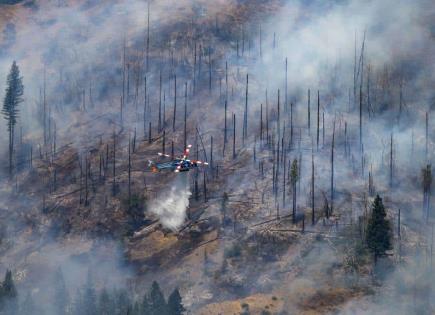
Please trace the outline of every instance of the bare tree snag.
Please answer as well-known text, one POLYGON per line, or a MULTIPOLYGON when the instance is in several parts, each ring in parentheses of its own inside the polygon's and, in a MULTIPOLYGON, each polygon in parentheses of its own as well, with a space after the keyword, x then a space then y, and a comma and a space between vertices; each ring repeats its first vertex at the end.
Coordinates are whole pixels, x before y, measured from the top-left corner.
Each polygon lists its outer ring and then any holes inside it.
POLYGON ((245 100, 245 109, 244 114, 243 131, 243 135, 242 140, 243 138, 243 144, 247 137, 248 119, 248 88, 249 80, 249 76, 247 73, 246 77, 246 81, 245 100))
POLYGON ((236 116, 233 112, 233 159, 235 159, 236 155, 235 147, 236 141, 236 116))
POLYGON ((391 132, 390 141, 390 168, 390 173, 389 182, 390 190, 393 186, 393 135, 391 132))
POLYGON ((225 156, 225 152, 227 140, 227 100, 225 100, 224 111, 224 135, 223 152, 223 156, 225 156))
POLYGON ((320 129, 319 131, 320 115, 320 97, 319 90, 318 90, 317 107, 317 151, 319 148, 319 133, 320 129))
POLYGON ((263 140, 263 104, 261 104, 260 111, 260 144, 263 140))
POLYGON ((129 209, 131 206, 131 142, 129 138, 128 155, 128 191, 129 209))
POLYGON ((173 132, 175 132, 176 113, 177 105, 177 77, 175 73, 174 78, 174 104, 173 121, 173 132))
POLYGON ((112 192, 113 196, 117 195, 116 194, 116 135, 114 131, 113 136, 113 175, 112 192))
POLYGON ((311 134, 310 131, 311 119, 310 115, 311 117, 310 102, 310 89, 308 89, 308 96, 307 113, 307 117, 308 115, 307 119, 308 129, 309 134, 311 134))
POLYGON ((185 84, 185 96, 184 113, 184 151, 187 147, 187 81, 185 84))
POLYGON ((331 185, 330 189, 331 195, 330 200, 331 198, 330 214, 334 213, 333 212, 334 198, 334 161, 335 133, 335 121, 334 119, 333 126, 333 132, 332 136, 331 153, 331 185))
POLYGON ((315 180, 314 169, 315 171, 314 162, 314 155, 312 152, 312 167, 311 186, 311 199, 312 217, 312 225, 316 224, 315 223, 315 180))
POLYGON ((146 70, 148 73, 149 69, 149 59, 150 41, 150 1, 148 0, 147 7, 147 30, 146 49, 146 70))
MULTIPOLYGON (((162 128, 162 73, 160 69, 159 80, 159 100, 158 123, 158 131, 161 132, 162 128)), ((146 77, 145 78, 146 80, 146 77)))

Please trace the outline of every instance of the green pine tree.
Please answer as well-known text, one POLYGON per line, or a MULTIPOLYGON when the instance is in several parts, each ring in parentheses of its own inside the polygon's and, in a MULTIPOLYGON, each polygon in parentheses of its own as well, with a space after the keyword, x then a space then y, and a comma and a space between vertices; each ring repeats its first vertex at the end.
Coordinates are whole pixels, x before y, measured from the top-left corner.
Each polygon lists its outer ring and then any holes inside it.
POLYGON ((184 313, 185 309, 182 303, 182 298, 180 294, 178 289, 175 289, 171 294, 168 299, 168 314, 171 315, 181 315, 184 313))
POLYGON ((14 60, 10 72, 7 77, 7 83, 6 92, 3 104, 2 114, 7 122, 7 126, 9 135, 9 171, 10 177, 12 174, 12 168, 14 144, 14 132, 17 121, 19 115, 19 111, 18 106, 23 100, 24 87, 22 83, 22 78, 20 75, 19 67, 17 65, 14 60))
POLYGON ((152 283, 151 290, 149 296, 149 300, 151 312, 149 313, 152 315, 163 315, 167 314, 167 306, 164 295, 160 288, 159 284, 155 281, 152 283))
POLYGON ((10 315, 15 314, 18 312, 18 295, 13 279, 11 270, 7 270, 5 276, 5 278, 2 285, 2 304, 4 312, 4 314, 10 315))
POLYGON ((367 245, 369 249, 373 254, 375 263, 379 257, 385 255, 385 251, 392 249, 391 238, 391 231, 390 222, 386 218, 386 212, 382 200, 379 195, 377 195, 372 205, 371 217, 370 217, 367 228, 366 239, 367 245))

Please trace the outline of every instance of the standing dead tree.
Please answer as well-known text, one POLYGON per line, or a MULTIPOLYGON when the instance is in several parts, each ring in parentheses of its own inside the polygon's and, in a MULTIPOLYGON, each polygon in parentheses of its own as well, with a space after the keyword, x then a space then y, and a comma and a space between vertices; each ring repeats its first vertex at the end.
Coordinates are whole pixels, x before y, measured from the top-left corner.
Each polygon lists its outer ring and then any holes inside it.
POLYGON ((389 167, 390 174, 389 179, 389 184, 390 190, 393 186, 393 151, 393 135, 391 132, 390 141, 390 150, 389 167))
POLYGON ((160 69, 159 80, 159 103, 158 120, 158 132, 161 132, 162 128, 162 73, 160 69))
POLYGON ((233 114, 233 159, 237 158, 236 157, 235 145, 236 143, 236 116, 237 115, 233 114))
POLYGON ((428 112, 426 112, 425 115, 425 161, 428 161, 428 128, 429 130, 428 123, 428 112))
POLYGON ((298 176, 299 172, 298 168, 298 163, 297 159, 294 159, 291 166, 291 172, 290 176, 292 191, 293 202, 292 209, 292 221, 294 225, 296 222, 296 209, 297 205, 296 194, 296 185, 298 180, 299 180, 298 176))
POLYGON ((243 142, 243 144, 247 137, 248 119, 248 92, 249 80, 249 76, 247 73, 246 77, 246 81, 245 98, 245 106, 244 113, 243 130, 243 134, 242 138, 243 142))
POLYGON ((332 142, 331 147, 331 183, 330 181, 331 187, 330 186, 331 197, 330 195, 331 202, 330 211, 332 215, 333 210, 334 194, 334 155, 335 137, 335 121, 334 119, 333 126, 332 142))
POLYGON ((310 101, 310 89, 308 89, 308 96, 307 113, 308 118, 307 116, 308 131, 310 135, 311 133, 311 129, 310 131, 311 123, 311 119, 310 115, 311 117, 310 101))
POLYGON ((430 214, 430 196, 431 192, 432 176, 431 165, 428 164, 425 168, 422 169, 423 189, 423 217, 427 224, 430 214))
POLYGON ((314 155, 312 152, 312 167, 311 186, 311 199, 312 217, 312 225, 316 224, 315 223, 315 184, 315 172, 314 159, 314 155))
POLYGON ((185 84, 185 96, 184 113, 184 150, 186 150, 187 146, 187 81, 185 84))
POLYGON ((112 189, 112 193, 114 197, 116 194, 116 135, 114 131, 113 136, 113 176, 112 189))
POLYGON ((129 209, 131 206, 131 186, 131 141, 129 138, 128 153, 128 201, 129 209))
POLYGON ((149 59, 150 41, 150 1, 148 0, 147 7, 147 29, 146 48, 146 70, 148 73, 149 69, 149 59))
POLYGON ((174 104, 173 121, 173 132, 175 132, 176 115, 177 105, 177 77, 175 73, 174 78, 174 104))
POLYGON ((319 135, 320 129, 319 131, 320 117, 320 94, 318 89, 317 107, 317 151, 319 148, 319 135))
POLYGON ((227 141, 227 100, 225 100, 224 111, 224 135, 223 152, 223 156, 225 156, 225 152, 227 141))

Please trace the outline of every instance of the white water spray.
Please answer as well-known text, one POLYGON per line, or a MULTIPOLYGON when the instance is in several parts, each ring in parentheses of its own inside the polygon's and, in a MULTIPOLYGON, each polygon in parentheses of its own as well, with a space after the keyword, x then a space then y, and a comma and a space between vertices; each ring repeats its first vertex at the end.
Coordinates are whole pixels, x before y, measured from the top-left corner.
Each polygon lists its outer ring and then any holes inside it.
POLYGON ((163 226, 172 230, 177 230, 184 222, 186 215, 186 211, 189 205, 189 198, 191 194, 187 174, 178 174, 176 177, 169 190, 161 193, 155 202, 151 205, 151 212, 155 213, 159 217, 160 221, 163 226))

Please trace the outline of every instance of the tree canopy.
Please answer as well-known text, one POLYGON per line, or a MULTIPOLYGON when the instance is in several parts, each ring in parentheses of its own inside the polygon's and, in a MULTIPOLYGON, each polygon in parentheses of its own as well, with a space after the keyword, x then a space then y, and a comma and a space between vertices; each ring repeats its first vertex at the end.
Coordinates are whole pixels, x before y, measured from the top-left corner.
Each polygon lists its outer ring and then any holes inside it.
POLYGON ((376 263, 377 258, 381 256, 385 255, 386 251, 392 249, 391 238, 391 229, 390 222, 386 218, 386 212, 381 197, 377 195, 372 205, 372 209, 367 228, 366 242, 369 249, 373 254, 376 263))

